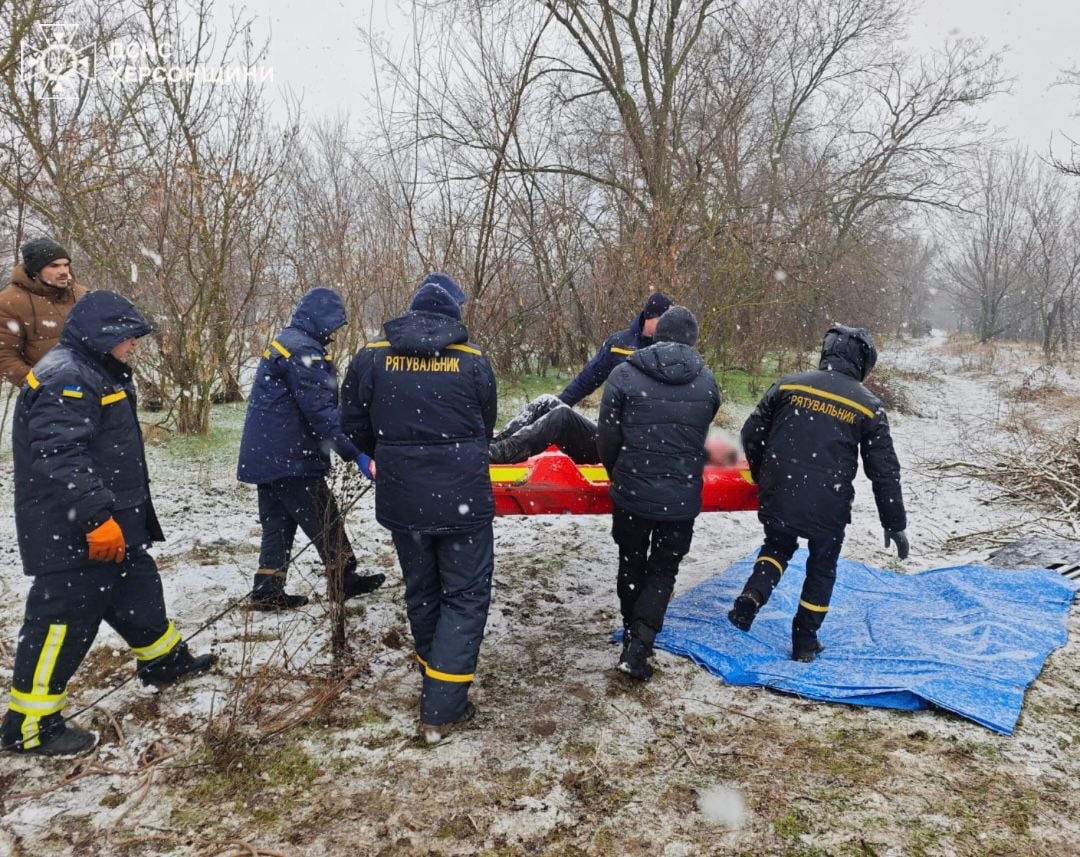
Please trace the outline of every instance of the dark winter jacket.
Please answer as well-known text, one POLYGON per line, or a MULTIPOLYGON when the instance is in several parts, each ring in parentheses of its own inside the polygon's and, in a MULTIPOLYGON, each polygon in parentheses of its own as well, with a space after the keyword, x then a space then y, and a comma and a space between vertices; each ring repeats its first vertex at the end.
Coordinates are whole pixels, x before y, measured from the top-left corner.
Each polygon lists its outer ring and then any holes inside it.
POLYGON ((130 368, 107 353, 123 340, 145 336, 152 328, 130 301, 110 291, 96 291, 78 300, 69 315, 58 344, 34 366, 17 400, 12 428, 16 526, 25 572, 30 575, 90 566, 86 534, 114 516, 131 546, 163 538, 150 499, 144 451, 136 413, 136 396, 130 368))
POLYGON ((480 350, 467 343, 467 330, 456 317, 456 304, 450 312, 411 311, 385 324, 386 340, 372 343, 355 355, 343 385, 342 423, 357 447, 374 458, 377 468, 375 515, 379 523, 393 531, 447 533, 471 530, 491 522, 495 511, 489 472, 488 445, 496 422, 496 385, 493 372, 480 350))
POLYGON ((637 350, 650 346, 653 342, 652 338, 644 335, 642 331, 645 320, 642 311, 629 328, 617 332, 608 337, 597 352, 576 377, 558 396, 562 401, 572 407, 604 384, 613 370, 637 350))
POLYGON ((699 354, 690 345, 674 342, 660 342, 634 353, 611 373, 602 399, 598 427, 598 447, 602 463, 608 470, 611 481, 610 494, 617 507, 650 520, 682 520, 694 518, 700 511, 706 435, 721 401, 716 381, 699 354))
POLYGON ((355 459, 359 452, 342 430, 339 419, 337 371, 326 347, 334 331, 347 323, 341 298, 329 288, 316 288, 307 293, 298 304, 290 324, 270 343, 258 365, 250 396, 240 447, 237 476, 241 482, 258 484, 291 477, 318 477, 328 471, 331 449, 347 462, 355 459))
POLYGON ((844 351, 845 341, 827 338, 819 369, 781 378, 767 392, 742 428, 742 441, 752 474, 759 487, 759 517, 763 523, 803 537, 821 537, 842 531, 850 521, 860 449, 866 476, 872 481, 879 517, 885 530, 900 531, 907 527, 900 478, 900 470, 882 403, 860 382, 869 369, 857 351, 844 351))

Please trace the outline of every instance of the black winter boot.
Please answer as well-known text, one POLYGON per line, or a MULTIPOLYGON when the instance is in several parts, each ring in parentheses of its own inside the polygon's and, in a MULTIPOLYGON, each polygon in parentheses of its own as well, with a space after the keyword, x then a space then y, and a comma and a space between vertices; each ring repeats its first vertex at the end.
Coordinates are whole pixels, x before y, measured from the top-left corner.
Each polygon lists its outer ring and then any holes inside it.
POLYGON ((260 569, 254 576, 254 584, 250 599, 250 609, 266 612, 280 612, 295 609, 305 605, 310 601, 306 596, 289 594, 284 591, 285 579, 284 573, 272 570, 260 569))
POLYGON ((824 649, 817 636, 817 632, 822 623, 823 614, 809 611, 800 605, 792 622, 792 658, 797 661, 808 663, 812 662, 824 649))
POLYGON ((32 754, 50 757, 72 757, 84 755, 92 750, 98 744, 95 734, 81 728, 66 724, 62 721, 50 728, 44 728, 37 736, 41 742, 32 747, 25 747, 20 736, 12 737, 5 721, 3 749, 10 752, 32 754))
POLYGON ((736 598, 733 607, 727 614, 730 622, 741 631, 748 632, 761 606, 756 591, 751 590, 745 592, 736 598))
POLYGON ((644 641, 634 636, 630 636, 630 641, 626 646, 618 664, 618 669, 637 681, 647 682, 653 675, 653 669, 648 660, 651 648, 644 641))
POLYGON ((817 655, 824 652, 825 646, 815 639, 810 643, 803 642, 793 644, 793 660, 805 663, 810 663, 814 661, 817 655))
POLYGON ((359 575, 354 572, 349 572, 345 575, 344 584, 344 598, 347 600, 357 596, 371 593, 378 589, 385 581, 385 575, 380 573, 371 575, 359 575))
POLYGON ((174 683, 187 676, 208 671, 217 660, 216 656, 211 654, 192 656, 186 644, 182 641, 173 650, 159 658, 140 664, 138 675, 144 685, 166 686, 174 683))

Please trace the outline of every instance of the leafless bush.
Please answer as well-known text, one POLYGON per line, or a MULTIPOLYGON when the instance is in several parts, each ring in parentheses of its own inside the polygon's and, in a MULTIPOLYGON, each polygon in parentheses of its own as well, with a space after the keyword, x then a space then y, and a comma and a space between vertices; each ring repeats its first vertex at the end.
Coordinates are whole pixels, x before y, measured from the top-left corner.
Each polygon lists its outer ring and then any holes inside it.
POLYGON ((945 463, 937 466, 938 471, 971 476, 991 482, 1000 488, 1003 495, 1019 502, 1036 506, 1044 512, 1047 519, 1064 526, 1073 537, 1080 538, 1080 422, 1074 422, 1059 430, 1034 433, 1018 430, 1013 447, 1007 450, 982 450, 980 458, 945 463))
POLYGON ((1063 391, 1057 380, 1056 372, 1053 367, 1045 365, 1037 368, 1026 374, 1019 386, 1006 394, 1006 398, 1016 402, 1042 402, 1061 396, 1063 391))

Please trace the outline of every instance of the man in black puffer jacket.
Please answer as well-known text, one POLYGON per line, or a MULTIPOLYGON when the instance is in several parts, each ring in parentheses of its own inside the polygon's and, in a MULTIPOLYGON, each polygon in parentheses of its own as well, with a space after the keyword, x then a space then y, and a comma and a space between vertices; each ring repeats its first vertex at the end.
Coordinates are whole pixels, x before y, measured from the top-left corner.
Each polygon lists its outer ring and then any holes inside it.
POLYGON ((131 369, 123 360, 152 328, 130 301, 110 291, 95 291, 75 302, 57 345, 33 367, 17 400, 12 431, 16 528, 25 573, 33 577, 15 659, 9 709, 1 729, 4 749, 46 755, 77 755, 93 747, 93 734, 63 722, 66 686, 92 644, 102 620, 108 622, 132 648, 142 682, 165 684, 212 666, 212 656, 193 657, 166 612, 160 577, 147 546, 164 538, 152 505, 131 369))
POLYGON ((767 392, 742 428, 742 441, 752 475, 759 486, 759 518, 765 527, 765 539, 751 576, 728 615, 733 624, 746 632, 774 589, 802 537, 808 540, 809 555, 802 595, 792 626, 793 658, 809 663, 823 649, 816 635, 827 612, 836 575, 836 566, 851 511, 860 450, 866 474, 872 483, 879 517, 885 532, 885 547, 895 541, 900 560, 907 558, 906 517, 900 482, 900 470, 883 405, 862 383, 876 363, 877 353, 867 330, 837 325, 829 329, 823 341, 819 369, 781 378, 767 392))
POLYGON ((475 710, 467 698, 484 632, 492 584, 494 499, 488 469, 488 446, 496 420, 496 380, 481 351, 468 343, 468 332, 460 320, 459 303, 441 284, 426 281, 418 290, 407 313, 385 324, 386 340, 371 343, 352 360, 343 387, 342 424, 361 452, 371 455, 377 466, 375 511, 378 522, 391 531, 405 581, 407 610, 418 659, 424 674, 421 702, 421 733, 430 743, 443 739, 454 724, 470 719, 475 710))
POLYGON ((706 437, 721 400, 715 379, 693 347, 699 334, 695 318, 686 307, 672 306, 658 319, 654 344, 636 352, 611 373, 602 399, 598 427, 598 446, 601 460, 611 477, 610 494, 614 503, 612 535, 619 548, 618 594, 624 630, 619 669, 639 680, 648 680, 653 672, 648 662, 655 636, 660 632, 681 560, 690 549, 695 519, 700 512, 706 437))

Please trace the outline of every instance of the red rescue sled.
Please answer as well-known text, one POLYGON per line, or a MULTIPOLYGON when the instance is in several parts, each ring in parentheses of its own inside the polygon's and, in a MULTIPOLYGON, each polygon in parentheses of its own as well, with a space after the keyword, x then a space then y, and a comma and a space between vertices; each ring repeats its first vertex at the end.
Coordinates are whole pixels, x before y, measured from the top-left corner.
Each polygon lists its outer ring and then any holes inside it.
MULTIPOLYGON (((564 453, 549 450, 519 464, 490 466, 497 515, 606 514, 612 511, 612 503, 608 493, 609 481, 605 468, 600 465, 575 465, 564 453)), ((733 467, 705 466, 702 496, 702 512, 717 512, 752 511, 757 509, 757 486, 752 482, 748 468, 744 464, 733 467)))

